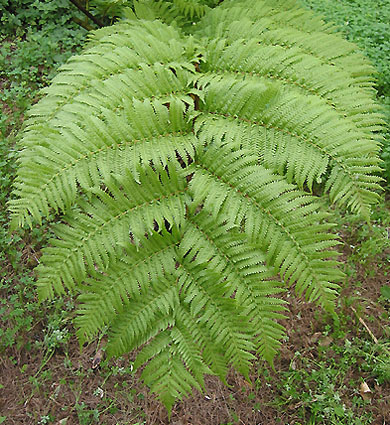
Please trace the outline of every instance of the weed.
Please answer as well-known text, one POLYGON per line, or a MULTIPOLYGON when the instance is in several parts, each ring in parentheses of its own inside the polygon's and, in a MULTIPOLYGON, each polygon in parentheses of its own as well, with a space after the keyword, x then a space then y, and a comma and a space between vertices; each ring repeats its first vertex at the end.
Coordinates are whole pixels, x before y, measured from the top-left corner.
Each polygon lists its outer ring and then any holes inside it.
MULTIPOLYGON (((390 269, 390 214, 388 208, 388 203, 380 203, 372 213, 370 226, 358 217, 351 215, 338 216, 338 223, 341 230, 341 236, 349 241, 349 247, 351 251, 348 259, 353 263, 357 263, 366 266, 378 256, 383 256, 385 260, 380 266, 386 274, 390 269)), ((367 273, 370 273, 370 268, 366 267, 367 273)))
POLYGON ((16 285, 11 281, 4 280, 3 282, 0 282, 0 293, 9 291, 8 297, 4 298, 0 298, 0 330, 0 351, 8 347, 15 345, 20 349, 25 341, 25 335, 30 333, 36 321, 38 315, 39 318, 39 308, 35 301, 34 283, 31 277, 27 275, 21 275, 16 285), (13 291, 10 291, 11 287, 13 291))
MULTIPOLYGON (((363 378, 375 381, 378 386, 389 380, 390 363, 389 362, 388 347, 382 343, 377 344, 357 337, 345 338, 350 329, 349 318, 341 314, 340 320, 332 325, 326 325, 319 340, 317 356, 308 356, 296 351, 288 370, 283 372, 281 380, 278 384, 280 394, 273 404, 282 410, 287 406, 292 407, 304 423, 319 424, 328 424, 363 425, 370 424, 374 419, 373 414, 365 408, 371 402, 363 399, 359 392, 359 388, 363 378)), ((261 371, 264 379, 271 380, 265 371, 261 371)))
POLYGON ((83 401, 79 405, 78 402, 75 406, 80 425, 90 425, 93 423, 99 423, 99 411, 96 409, 89 409, 83 401))

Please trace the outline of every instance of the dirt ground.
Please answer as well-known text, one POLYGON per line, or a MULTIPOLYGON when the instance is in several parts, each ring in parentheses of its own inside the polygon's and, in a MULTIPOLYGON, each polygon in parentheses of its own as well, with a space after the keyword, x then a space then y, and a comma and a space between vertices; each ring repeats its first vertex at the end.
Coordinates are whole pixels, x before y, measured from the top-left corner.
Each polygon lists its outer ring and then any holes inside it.
MULTIPOLYGON (((44 367, 40 369, 45 354, 30 344, 30 348, 12 348, 0 354, 0 415, 6 416, 6 425, 33 425, 47 423, 62 425, 92 424, 96 423, 110 425, 120 424, 175 425, 209 425, 232 424, 232 411, 235 423, 248 425, 301 424, 297 411, 302 403, 291 402, 278 409, 275 402, 280 394, 278 384, 282 373, 290 369, 296 352, 315 360, 318 355, 318 345, 323 343, 322 337, 325 324, 318 307, 295 298, 289 298, 290 312, 284 322, 288 337, 275 361, 275 370, 268 368, 269 376, 266 380, 254 365, 250 384, 234 371, 230 373, 227 380, 229 387, 224 386, 216 377, 207 377, 205 394, 197 393, 174 406, 169 420, 166 411, 148 391, 139 379, 139 373, 120 373, 133 359, 132 355, 113 361, 108 365, 92 370, 92 362, 97 350, 96 344, 91 344, 81 351, 73 333, 65 351, 57 349, 44 367), (99 410, 99 418, 94 421, 93 414, 94 409, 99 410), (43 417, 53 418, 48 422, 41 421, 43 417)), ((358 266, 355 278, 362 282, 359 288, 359 306, 362 317, 375 311, 376 320, 368 322, 372 334, 383 339, 383 324, 380 317, 383 312, 377 302, 381 286, 390 282, 381 267, 389 255, 385 253, 369 265, 376 272, 367 277, 365 266, 358 266)), ((371 410, 375 420, 374 425, 390 425, 390 383, 377 385, 374 378, 368 375, 363 377, 372 390, 372 403, 361 408, 371 410)), ((351 318, 350 334, 346 335, 349 340, 358 335, 370 339, 366 329, 353 313, 359 307, 355 304, 351 306, 340 306, 351 318)), ((27 337, 30 341, 42 339, 43 328, 41 323, 27 337)), ((350 285, 341 293, 346 297, 356 294, 356 288, 350 285)), ((342 402, 348 406, 350 395, 347 390, 341 390, 342 402)), ((352 371, 347 378, 358 380, 362 377, 360 371, 352 371)), ((351 253, 347 243, 344 256, 351 253)), ((293 367, 300 367, 299 363, 293 367)))

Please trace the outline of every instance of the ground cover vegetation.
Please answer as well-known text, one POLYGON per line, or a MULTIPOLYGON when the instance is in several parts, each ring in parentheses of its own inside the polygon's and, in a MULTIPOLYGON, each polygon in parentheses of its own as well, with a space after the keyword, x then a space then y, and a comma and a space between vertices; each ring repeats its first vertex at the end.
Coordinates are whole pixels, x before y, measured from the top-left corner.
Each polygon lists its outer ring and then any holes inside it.
MULTIPOLYGON (((290 303, 290 310, 282 321, 285 331, 279 355, 274 359, 275 371, 261 363, 250 369, 249 383, 231 370, 226 378, 231 387, 225 388, 213 377, 206 377, 206 393, 197 394, 174 406, 171 419, 172 423, 290 423, 382 423, 388 419, 389 387, 389 369, 387 341, 389 337, 388 254, 388 216, 386 204, 381 204, 371 217, 371 229, 358 218, 339 211, 332 218, 345 245, 341 267, 347 276, 342 287, 342 296, 336 300, 337 316, 317 310, 316 305, 297 299, 289 289, 282 298, 290 303), (358 393, 364 380, 372 392, 358 393)), ((135 353, 109 360, 105 358, 101 349, 108 342, 104 331, 99 339, 89 344, 81 354, 72 336, 75 302, 72 295, 38 304, 34 284, 34 266, 41 262, 41 247, 47 244, 47 219, 59 221, 51 212, 43 221, 43 226, 33 225, 31 230, 20 230, 9 236, 4 225, 2 269, 2 358, 1 390, 5 399, 13 403, 0 405, 0 420, 7 423, 86 423, 168 423, 167 414, 138 381, 139 373, 134 370, 135 353)), ((23 118, 25 107, 3 102, 6 115, 2 144, 4 151, 2 173, 5 194, 9 193, 10 184, 15 169, 14 132, 23 118)), ((219 84, 218 89, 224 88, 220 81, 203 83, 197 80, 198 86, 192 87, 187 98, 179 100, 190 106, 194 99, 206 103, 208 85, 219 84)), ((21 78, 13 86, 24 85, 31 94, 29 103, 37 101, 36 87, 46 82, 21 78)), ((175 234, 166 223, 158 227, 153 223, 152 233, 162 233, 153 237, 175 238, 175 234)), ((71 23, 70 30, 78 34, 69 49, 76 48, 85 32, 71 23)), ((190 120, 201 121, 198 132, 202 135, 201 106, 196 106, 190 120)), ((169 168, 165 182, 185 167, 182 163, 179 169, 169 168)), ((2 76, 3 88, 15 81, 4 72, 2 76)), ((7 60, 19 51, 6 45, 7 60)), ((75 10, 68 15, 68 24, 75 15, 80 20, 85 19, 75 10)), ((100 9, 99 18, 111 20, 114 15, 107 17, 107 10, 100 9)), ((28 74, 21 61, 18 73, 28 74)), ((172 98, 162 99, 172 110, 172 98)), ((9 218, 4 206, 2 211, 5 224, 9 218)), ((51 63, 42 74, 54 72, 51 63)), ((202 210, 196 211, 195 219, 202 219, 202 210)), ((12 33, 3 39, 12 45, 12 33)), ((189 10, 193 21, 197 11, 193 8, 189 10)), ((153 167, 162 177, 166 171, 153 167)), ((314 193, 321 193, 317 182, 314 193)), ((143 228, 135 236, 142 238, 143 228)), ((180 161, 185 162, 185 155, 180 155, 180 161)), ((140 171, 139 181, 145 184, 140 171)), ((184 74, 192 71, 186 66, 184 74)), ((225 242, 238 244, 234 239, 225 242)), ((86 204, 92 199, 88 194, 86 204)))

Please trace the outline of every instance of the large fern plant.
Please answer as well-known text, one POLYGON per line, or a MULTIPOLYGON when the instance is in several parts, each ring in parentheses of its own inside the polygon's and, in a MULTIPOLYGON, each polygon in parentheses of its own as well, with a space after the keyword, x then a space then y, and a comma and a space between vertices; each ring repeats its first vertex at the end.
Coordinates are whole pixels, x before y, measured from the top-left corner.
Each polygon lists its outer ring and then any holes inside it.
POLYGON ((285 333, 278 321, 286 306, 278 296, 288 284, 299 294, 331 311, 342 275, 338 268, 335 246, 338 242, 326 208, 330 202, 370 218, 370 205, 376 200, 380 119, 374 99, 370 66, 352 44, 342 40, 330 27, 289 0, 225 1, 213 9, 211 3, 191 1, 204 9, 178 7, 186 2, 149 1, 127 5, 127 19, 95 32, 83 53, 70 60, 45 91, 46 96, 31 109, 21 140, 20 164, 11 209, 13 227, 39 224, 43 218, 55 218, 54 237, 44 252, 37 270, 39 297, 44 300, 69 291, 78 295, 78 313, 75 321, 81 343, 108 331, 107 355, 115 356, 141 347, 135 365, 144 365, 142 377, 168 408, 195 387, 202 388, 204 374, 215 374, 224 379, 231 364, 246 377, 256 353, 271 363, 285 333))

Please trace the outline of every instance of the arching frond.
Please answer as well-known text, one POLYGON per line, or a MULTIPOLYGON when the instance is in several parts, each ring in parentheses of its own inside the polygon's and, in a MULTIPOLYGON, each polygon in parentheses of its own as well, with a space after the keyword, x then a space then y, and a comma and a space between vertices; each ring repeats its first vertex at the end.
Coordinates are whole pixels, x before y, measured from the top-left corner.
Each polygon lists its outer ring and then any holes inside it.
POLYGON ((131 24, 119 24, 107 34, 105 29, 96 32, 95 43, 83 53, 66 64, 47 90, 47 96, 31 109, 21 144, 27 148, 21 152, 19 173, 15 185, 15 192, 19 199, 11 202, 10 208, 15 225, 31 224, 31 216, 38 221, 49 214, 50 209, 66 211, 76 199, 79 188, 98 186, 111 171, 120 172, 124 163, 135 170, 139 162, 153 160, 163 162, 178 152, 184 159, 191 150, 190 124, 187 115, 192 112, 186 108, 193 102, 188 88, 191 65, 177 31, 158 22, 144 22, 136 26, 131 24), (168 44, 162 42, 165 38, 170 40, 168 44))
POLYGON ((263 358, 271 362, 280 345, 280 341, 284 335, 283 328, 275 322, 283 317, 279 312, 284 310, 282 301, 274 296, 282 291, 279 283, 269 279, 274 276, 274 271, 265 266, 265 257, 262 251, 252 245, 246 236, 222 222, 217 222, 203 210, 194 216, 189 218, 183 238, 178 248, 182 252, 189 256, 195 255, 196 261, 206 262, 212 270, 222 274, 231 286, 230 292, 243 307, 245 316, 250 319, 253 332, 257 337, 257 342, 256 346, 263 358))
POLYGON ((342 273, 330 265, 336 266, 337 262, 326 260, 337 255, 335 251, 329 249, 337 244, 333 235, 328 232, 332 225, 322 222, 327 215, 319 211, 319 205, 315 203, 313 198, 297 190, 293 186, 286 183, 283 179, 257 164, 257 158, 244 150, 231 151, 228 147, 210 145, 204 151, 199 153, 195 162, 194 171, 189 190, 194 200, 193 206, 201 205, 214 216, 219 214, 231 225, 242 227, 254 243, 258 244, 266 253, 267 261, 276 267, 286 280, 296 284, 298 293, 305 291, 309 300, 318 300, 324 305, 331 308, 331 302, 335 295, 336 284, 342 277, 342 273))
MULTIPOLYGON (((206 78, 204 101, 200 108, 213 116, 226 118, 226 125, 236 123, 245 122, 252 126, 262 127, 277 133, 282 142, 277 146, 282 150, 287 150, 288 161, 286 165, 289 173, 302 188, 305 180, 310 188, 314 177, 318 181, 323 174, 314 174, 315 168, 303 168, 298 165, 295 171, 294 163, 302 163, 301 159, 305 153, 309 159, 314 155, 318 173, 325 173, 324 164, 327 160, 335 177, 327 182, 326 189, 330 191, 331 199, 343 204, 369 218, 369 207, 376 199, 375 189, 379 189, 380 178, 373 176, 373 172, 380 170, 378 157, 371 154, 377 149, 370 141, 365 141, 363 132, 357 133, 347 120, 342 120, 335 111, 325 106, 317 99, 298 95, 294 92, 288 92, 279 85, 267 84, 245 77, 229 76, 206 78), (294 143, 283 143, 286 135, 294 140, 294 143)), ((262 156, 262 149, 257 154, 262 156)))
POLYGON ((100 15, 112 18, 142 19, 149 20, 160 19, 164 22, 170 24, 179 25, 183 28, 190 27, 192 23, 202 17, 212 7, 217 5, 220 0, 93 0, 89 3, 96 11, 100 15))
POLYGON ((164 164, 178 154, 185 160, 192 152, 196 141, 191 133, 185 114, 185 104, 179 100, 172 99, 169 110, 160 101, 134 101, 124 109, 120 116, 109 110, 104 111, 104 118, 84 116, 85 130, 71 122, 63 129, 54 131, 46 129, 51 138, 46 140, 48 146, 33 146, 21 157, 22 165, 19 173, 20 179, 27 179, 24 183, 16 182, 16 192, 21 198, 12 202, 10 208, 14 216, 15 223, 22 225, 25 221, 30 222, 29 215, 38 221, 43 216, 48 216, 51 207, 57 210, 66 211, 75 201, 80 189, 89 190, 89 188, 98 186, 113 173, 120 174, 128 168, 133 174, 134 178, 138 180, 138 165, 152 161, 156 164, 164 164))
POLYGON ((115 319, 117 312, 123 311, 123 302, 129 297, 138 296, 143 284, 147 286, 142 290, 146 291, 149 280, 157 280, 165 274, 173 273, 175 266, 175 255, 174 246, 180 242, 181 236, 174 227, 172 233, 162 230, 160 234, 154 232, 152 236, 144 237, 141 243, 142 249, 132 244, 121 245, 122 255, 115 257, 104 271, 92 272, 93 277, 87 280, 88 285, 84 288, 79 300, 80 304, 79 314, 75 321, 78 328, 78 335, 81 342, 90 339, 107 326, 115 319))
POLYGON ((157 165, 155 172, 150 167, 142 171, 137 184, 129 171, 124 177, 107 179, 104 190, 94 189, 94 196, 90 202, 84 202, 79 210, 73 210, 65 216, 64 223, 52 228, 58 238, 51 241, 51 247, 44 250, 38 270, 40 275, 38 286, 42 298, 63 292, 65 287, 72 290, 80 283, 96 268, 103 271, 107 268, 111 258, 116 255, 120 255, 120 247, 126 246, 131 238, 136 245, 143 235, 156 229, 163 229, 167 224, 179 226, 183 225, 185 218, 185 207, 189 200, 186 194, 185 179, 179 177, 172 166, 166 171, 157 165))

